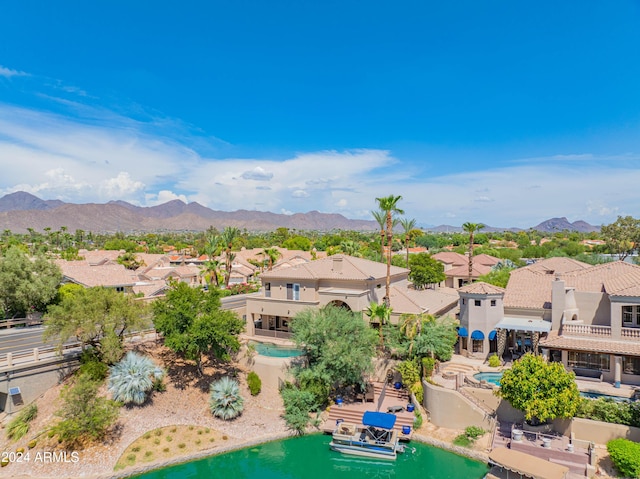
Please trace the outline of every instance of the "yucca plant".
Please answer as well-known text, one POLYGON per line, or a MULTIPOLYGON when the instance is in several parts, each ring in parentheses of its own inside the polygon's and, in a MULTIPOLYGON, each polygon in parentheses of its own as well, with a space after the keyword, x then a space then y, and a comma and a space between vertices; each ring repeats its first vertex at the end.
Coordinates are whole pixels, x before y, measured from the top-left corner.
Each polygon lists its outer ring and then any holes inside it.
POLYGON ((108 388, 112 395, 114 400, 124 403, 130 403, 141 404, 145 401, 148 392, 152 390, 154 386, 154 382, 161 380, 164 376, 164 371, 159 367, 149 358, 133 352, 129 352, 120 362, 110 368, 110 374, 108 384, 108 388))
POLYGON ((238 382, 226 376, 211 384, 210 405, 210 409, 213 415, 224 420, 230 420, 235 418, 240 415, 244 407, 244 400, 240 394, 238 382))

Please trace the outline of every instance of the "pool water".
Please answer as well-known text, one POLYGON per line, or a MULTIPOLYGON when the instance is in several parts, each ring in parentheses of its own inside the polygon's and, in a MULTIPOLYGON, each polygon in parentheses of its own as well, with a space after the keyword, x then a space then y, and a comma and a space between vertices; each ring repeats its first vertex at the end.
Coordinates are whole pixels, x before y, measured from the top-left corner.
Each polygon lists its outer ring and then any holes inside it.
POLYGON ((597 399, 601 398, 610 399, 615 402, 632 402, 635 400, 628 397, 614 396, 595 392, 587 391, 581 391, 580 394, 583 397, 591 399, 597 399))
POLYGON ((405 477, 419 477, 423 479, 479 479, 485 476, 488 469, 485 464, 430 446, 414 442, 409 443, 406 452, 402 454, 394 461, 349 457, 329 449, 331 436, 315 434, 306 436, 284 439, 263 444, 153 471, 136 477, 140 479, 206 479, 232 477, 236 479, 328 479, 380 478, 385 479, 405 477))
POLYGON ((251 342, 250 345, 253 345, 255 349, 258 354, 263 356, 280 358, 297 357, 303 355, 304 353, 300 348, 282 346, 271 343, 251 342))
POLYGON ((485 381, 489 383, 493 384, 500 387, 500 380, 504 372, 483 372, 481 373, 477 373, 472 376, 479 381, 485 381))

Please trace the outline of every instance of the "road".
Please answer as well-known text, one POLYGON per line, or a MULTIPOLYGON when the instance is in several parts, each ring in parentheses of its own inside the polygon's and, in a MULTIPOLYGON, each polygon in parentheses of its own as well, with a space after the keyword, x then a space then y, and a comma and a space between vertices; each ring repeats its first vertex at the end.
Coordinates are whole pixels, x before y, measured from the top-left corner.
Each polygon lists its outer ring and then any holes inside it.
POLYGON ((54 345, 54 341, 50 340, 45 342, 42 337, 44 329, 42 326, 34 326, 36 327, 6 329, 0 330, 0 357, 10 352, 15 353, 19 351, 31 350, 34 348, 39 348, 50 347, 54 345))
MULTIPOLYGON (((44 329, 42 326, 31 326, 33 327, 21 328, 0 329, 0 358, 9 353, 15 353, 23 351, 29 351, 35 348, 42 348, 55 346, 55 342, 51 340, 45 342, 42 337, 44 329)), ((222 309, 237 309, 245 306, 246 302, 246 295, 227 296, 221 299, 222 309)), ((73 340, 68 343, 73 343, 73 340)))

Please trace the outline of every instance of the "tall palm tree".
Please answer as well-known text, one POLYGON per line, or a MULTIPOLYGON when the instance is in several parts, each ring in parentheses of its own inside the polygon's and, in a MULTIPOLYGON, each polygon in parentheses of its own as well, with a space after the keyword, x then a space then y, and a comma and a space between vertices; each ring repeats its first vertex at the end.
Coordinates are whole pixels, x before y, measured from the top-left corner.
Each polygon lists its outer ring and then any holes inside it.
POLYGON ((403 314, 400 319, 400 331, 404 333, 404 334, 410 342, 409 351, 409 355, 411 358, 415 338, 421 334, 423 325, 427 322, 434 322, 435 318, 431 315, 427 314, 403 314))
POLYGON ((225 227, 221 235, 221 240, 224 246, 225 250, 225 287, 228 287, 230 279, 232 264, 233 259, 231 253, 233 245, 234 240, 239 236, 240 232, 239 228, 233 227, 225 227))
POLYGON ((416 220, 412 219, 410 220, 406 218, 403 218, 399 220, 403 228, 405 236, 404 240, 406 253, 406 263, 408 269, 409 267, 409 249, 410 231, 414 229, 416 225, 416 220))
POLYGON ((462 226, 463 230, 469 234, 469 240, 468 263, 468 282, 471 283, 472 274, 473 268, 473 254, 474 234, 485 227, 485 225, 481 223, 477 223, 465 222, 462 226))
POLYGON ((397 196, 391 195, 389 196, 380 198, 376 198, 380 210, 384 211, 386 219, 387 258, 387 268, 384 303, 388 307, 390 307, 390 289, 391 255, 392 251, 391 250, 393 235, 393 213, 404 214, 404 211, 398 208, 397 205, 398 201, 402 199, 402 196, 397 196))
POLYGON ((386 215, 384 211, 372 211, 371 213, 379 225, 380 227, 380 255, 381 261, 384 257, 384 243, 385 235, 386 215))
POLYGON ((280 257, 281 256, 281 252, 275 247, 271 247, 269 248, 265 248, 262 252, 261 254, 268 258, 268 270, 271 271, 274 265, 280 257))
POLYGON ((369 318, 372 323, 374 319, 378 319, 378 327, 380 340, 382 349, 384 347, 384 340, 382 327, 388 322, 392 311, 392 308, 383 303, 379 304, 375 302, 371 302, 365 313, 369 318))

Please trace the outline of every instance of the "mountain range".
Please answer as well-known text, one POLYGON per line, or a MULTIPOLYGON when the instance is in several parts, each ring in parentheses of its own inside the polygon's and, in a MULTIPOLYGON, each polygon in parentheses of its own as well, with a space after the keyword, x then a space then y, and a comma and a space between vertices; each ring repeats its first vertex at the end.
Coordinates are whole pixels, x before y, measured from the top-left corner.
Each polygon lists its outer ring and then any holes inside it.
MULTIPOLYGON (((41 232, 46 226, 55 230, 65 227, 70 231, 80 230, 100 232, 181 231, 203 231, 212 226, 220 230, 227 226, 254 231, 271 231, 283 226, 290 229, 323 231, 340 230, 377 231, 379 227, 376 221, 349 219, 339 214, 331 214, 314 211, 289 215, 258 211, 240 210, 229 212, 212 210, 196 202, 186 203, 180 200, 174 200, 152 207, 139 207, 123 201, 111 201, 105 204, 90 203, 86 204, 67 203, 59 200, 43 200, 27 192, 16 192, 0 197, 0 230, 10 230, 16 233, 27 233, 29 228, 41 232)), ((533 228, 542 232, 555 232, 567 229, 582 232, 598 231, 599 229, 583 221, 569 222, 565 217, 550 219, 533 228)), ((460 227, 442 225, 437 227, 425 228, 431 231, 462 231, 460 227)), ((517 229, 485 227, 484 231, 517 231, 517 229)))

